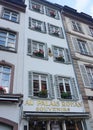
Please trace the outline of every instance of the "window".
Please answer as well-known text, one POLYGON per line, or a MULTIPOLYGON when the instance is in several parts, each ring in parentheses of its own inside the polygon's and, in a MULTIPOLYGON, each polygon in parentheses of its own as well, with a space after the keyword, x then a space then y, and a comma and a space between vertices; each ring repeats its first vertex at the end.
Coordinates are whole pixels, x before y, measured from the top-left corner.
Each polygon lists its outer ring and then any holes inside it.
POLYGON ((14 50, 13 51, 15 50, 16 38, 16 34, 13 32, 8 31, 4 30, 0 30, 0 48, 4 48, 4 47, 10 50, 14 50))
POLYGON ((80 39, 72 37, 74 48, 75 46, 75 51, 84 55, 86 55, 93 56, 92 50, 93 46, 93 44, 89 41, 87 41, 80 39))
POLYGON ((31 8, 32 10, 40 13, 44 13, 44 10, 43 5, 40 4, 30 0, 29 3, 30 10, 31 8))
POLYGON ((9 91, 10 83, 11 69, 10 67, 6 66, 4 66, 0 65, 0 87, 6 90, 5 91, 7 94, 9 91))
POLYGON ((64 38, 63 34, 62 29, 61 27, 53 26, 55 25, 48 24, 49 35, 50 34, 54 36, 64 38))
POLYGON ((34 57, 46 59, 48 59, 48 53, 47 48, 47 44, 40 42, 29 39, 28 40, 28 55, 30 55, 34 57))
POLYGON ((35 20, 37 19, 31 19, 29 16, 29 28, 30 28, 36 31, 43 32, 45 33, 46 32, 45 23, 41 21, 35 20))
POLYGON ((29 72, 29 96, 37 97, 44 98, 53 98, 54 96, 54 91, 53 88, 54 90, 53 85, 52 76, 49 74, 37 73, 33 72, 29 72))
POLYGON ((78 99, 78 93, 74 79, 74 78, 65 77, 57 75, 55 75, 55 81, 56 87, 57 93, 56 91, 57 95, 57 98, 64 99, 78 99))
POLYGON ((58 11, 50 8, 46 7, 46 15, 47 15, 53 18, 59 19, 58 11))
POLYGON ((81 40, 77 39, 80 51, 82 54, 88 54, 88 50, 86 42, 81 40))
POLYGON ((53 46, 53 47, 54 61, 56 61, 62 63, 70 63, 71 61, 70 56, 68 51, 69 50, 64 48, 53 46))
POLYGON ((92 37, 93 37, 93 28, 91 28, 89 27, 90 32, 92 37))
POLYGON ((82 75, 83 80, 85 87, 92 88, 93 90, 93 67, 92 66, 90 67, 86 65, 80 65, 80 68, 82 75))
POLYGON ((71 21, 72 23, 72 27, 74 31, 77 31, 82 33, 83 32, 81 27, 80 23, 79 23, 75 21, 71 21))
POLYGON ((4 7, 2 18, 15 22, 18 22, 19 20, 19 13, 12 11, 8 9, 5 9, 4 7))

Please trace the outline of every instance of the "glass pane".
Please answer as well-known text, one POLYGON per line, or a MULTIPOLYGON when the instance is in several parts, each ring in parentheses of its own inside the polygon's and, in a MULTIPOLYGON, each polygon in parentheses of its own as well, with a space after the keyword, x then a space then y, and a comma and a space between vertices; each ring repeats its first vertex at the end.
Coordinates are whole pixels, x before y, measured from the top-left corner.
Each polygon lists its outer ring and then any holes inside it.
POLYGON ((7 87, 9 86, 9 81, 2 80, 2 86, 7 87))
POLYGON ((12 33, 9 33, 9 34, 8 38, 15 39, 16 35, 12 33))
POLYGON ((17 17, 13 17, 12 15, 11 19, 12 21, 17 22, 17 17))
POLYGON ((3 73, 4 72, 10 73, 10 68, 6 67, 4 67, 3 69, 3 73))
POLYGON ((7 33, 8 32, 0 31, 0 36, 5 37, 6 37, 7 33))
POLYGON ((5 14, 4 14, 3 18, 8 19, 9 21, 10 15, 6 14, 5 14))
POLYGON ((9 81, 10 76, 8 75, 10 74, 3 74, 2 79, 5 80, 9 81))
POLYGON ((5 45, 5 41, 1 41, 0 39, 0 45, 6 46, 5 45))

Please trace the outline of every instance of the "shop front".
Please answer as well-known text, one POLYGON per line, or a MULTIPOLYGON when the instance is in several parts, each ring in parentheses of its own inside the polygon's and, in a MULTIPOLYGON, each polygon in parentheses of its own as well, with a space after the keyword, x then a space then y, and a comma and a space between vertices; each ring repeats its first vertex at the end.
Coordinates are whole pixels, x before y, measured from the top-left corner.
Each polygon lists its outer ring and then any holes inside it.
POLYGON ((83 106, 82 102, 78 101, 79 102, 73 101, 60 101, 56 100, 52 101, 34 100, 27 100, 24 105, 24 120, 28 121, 27 122, 27 130, 87 130, 85 122, 85 119, 89 118, 89 113, 84 112, 83 106))

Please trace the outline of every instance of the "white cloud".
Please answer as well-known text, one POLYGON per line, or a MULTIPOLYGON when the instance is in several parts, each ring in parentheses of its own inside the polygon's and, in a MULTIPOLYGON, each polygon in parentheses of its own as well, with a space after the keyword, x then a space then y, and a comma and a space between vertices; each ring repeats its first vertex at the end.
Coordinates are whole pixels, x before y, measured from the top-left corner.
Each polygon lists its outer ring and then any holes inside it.
POLYGON ((93 18, 93 4, 90 8, 90 14, 93 18))
POLYGON ((76 0, 75 8, 79 11, 81 12, 85 7, 86 9, 87 4, 88 6, 89 0, 83 0, 79 1, 81 0, 76 0))

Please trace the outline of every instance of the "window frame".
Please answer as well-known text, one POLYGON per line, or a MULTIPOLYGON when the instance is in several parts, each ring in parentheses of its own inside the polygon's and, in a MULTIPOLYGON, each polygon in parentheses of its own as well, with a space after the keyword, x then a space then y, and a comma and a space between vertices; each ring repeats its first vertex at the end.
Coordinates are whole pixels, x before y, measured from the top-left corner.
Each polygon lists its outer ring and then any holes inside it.
MULTIPOLYGON (((71 64, 71 59, 69 51, 67 48, 60 47, 58 46, 52 45, 53 54, 53 58, 55 62, 67 64, 71 64), (59 52, 59 50, 60 48, 63 52, 62 51, 63 55, 61 58, 60 55, 56 58, 54 52, 55 47, 59 52)), ((59 54, 59 53, 58 52, 58 54, 59 54)))
POLYGON ((45 7, 46 13, 46 15, 52 18, 59 20, 60 19, 59 16, 58 10, 48 7, 45 7))
POLYGON ((90 33, 88 34, 91 34, 92 38, 93 36, 93 27, 89 27, 89 29, 90 33))
POLYGON ((34 11, 38 13, 44 14, 44 6, 41 4, 37 2, 29 0, 29 9, 34 11), (37 5, 38 6, 42 6, 40 8, 36 8, 36 7, 33 9, 34 8, 32 7, 37 5))
POLYGON ((17 50, 17 45, 18 37, 17 32, 11 30, 7 30, 3 28, 0 28, 0 37, 2 42, 6 42, 4 44, 6 45, 0 44, 0 49, 3 50, 7 51, 16 52, 17 50), (10 39, 11 43, 10 44, 14 45, 14 47, 8 46, 8 43, 10 39), (15 38, 11 37, 9 37, 10 33, 12 37, 13 34, 15 38), (1 34, 1 33, 5 33, 5 36, 1 34), (13 40, 14 42, 13 44, 12 42, 13 40))
POLYGON ((4 67, 8 67, 11 68, 10 83, 9 88, 9 92, 7 93, 13 93, 13 88, 14 76, 14 72, 15 66, 14 65, 3 60, 1 62, 0 60, 0 65, 4 67))
POLYGON ((4 19, 15 23, 19 23, 20 16, 19 12, 15 11, 5 7, 3 7, 2 14, 2 19, 4 19), (5 11, 11 12, 8 14, 9 15, 9 19, 4 17, 5 11), (16 21, 12 20, 13 14, 14 12, 16 14, 16 18, 17 20, 16 21))
POLYGON ((76 31, 80 33, 83 33, 82 27, 80 23, 78 21, 72 20, 71 21, 72 28, 75 32, 76 31))
POLYGON ((44 98, 48 99, 46 98, 50 99, 54 99, 55 94, 54 93, 53 80, 53 79, 52 75, 48 73, 44 73, 43 71, 43 73, 41 72, 35 71, 37 72, 33 71, 29 71, 28 74, 28 88, 29 86, 28 91, 28 96, 32 98, 44 98), (43 97, 35 96, 33 94, 33 74, 41 75, 45 75, 47 78, 47 97, 43 97))
POLYGON ((45 22, 38 20, 37 20, 33 18, 29 17, 29 28, 35 31, 43 33, 46 33, 46 26, 45 22), (33 23, 34 20, 35 23, 33 23), (33 25, 34 24, 36 25, 33 25), (39 26, 39 24, 40 24, 40 25, 39 26))
POLYGON ((48 32, 50 35, 55 37, 64 39, 64 35, 63 32, 62 27, 54 26, 56 25, 50 24, 48 22, 48 32), (55 30, 58 29, 57 31, 55 30))
POLYGON ((48 52, 47 43, 45 43, 38 41, 30 39, 28 39, 28 45, 27 50, 27 54, 35 58, 44 59, 44 60, 48 60, 48 52), (38 46, 38 51, 35 51, 36 54, 33 53, 33 46, 34 42, 36 42, 38 46), (41 52, 41 48, 39 51, 39 45, 42 44, 43 46, 43 50, 41 52), (43 52, 43 53, 42 54, 42 52, 43 52))

